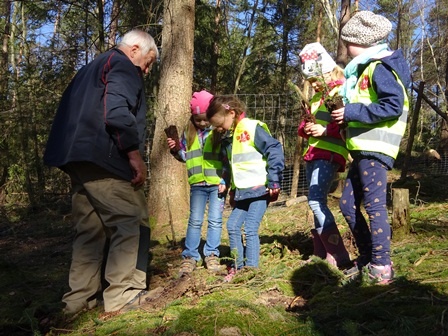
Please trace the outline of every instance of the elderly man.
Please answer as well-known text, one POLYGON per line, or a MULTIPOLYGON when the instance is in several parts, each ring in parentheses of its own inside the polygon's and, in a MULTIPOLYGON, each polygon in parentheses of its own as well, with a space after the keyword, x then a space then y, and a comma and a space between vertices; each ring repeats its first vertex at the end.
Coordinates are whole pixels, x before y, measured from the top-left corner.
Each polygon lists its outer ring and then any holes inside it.
POLYGON ((152 37, 144 31, 132 30, 125 34, 117 47, 98 56, 91 62, 79 70, 63 94, 49 137, 43 161, 48 165, 60 168, 70 176, 72 188, 72 217, 76 232, 73 244, 72 261, 69 276, 70 290, 61 299, 65 303, 64 314, 73 315, 96 306, 98 297, 102 290, 105 312, 126 310, 139 304, 147 293, 146 275, 150 233, 146 200, 142 188, 147 176, 147 168, 142 158, 146 128, 146 108, 143 75, 148 73, 150 66, 158 57, 158 50, 152 37), (101 273, 103 260, 106 260, 105 271, 106 288, 102 288, 101 273), (107 257, 103 258, 107 238, 109 246, 107 257))

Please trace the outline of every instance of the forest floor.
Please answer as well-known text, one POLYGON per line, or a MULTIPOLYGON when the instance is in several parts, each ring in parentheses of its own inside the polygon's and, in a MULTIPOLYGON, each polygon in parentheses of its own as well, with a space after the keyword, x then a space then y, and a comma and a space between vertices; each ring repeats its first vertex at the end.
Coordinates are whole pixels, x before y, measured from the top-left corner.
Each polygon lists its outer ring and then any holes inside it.
MULTIPOLYGON (((222 257, 223 274, 211 274, 201 265, 189 276, 178 277, 183 242, 160 243, 152 240, 149 270, 149 289, 152 295, 143 305, 141 309, 121 314, 106 314, 101 305, 68 321, 62 319, 60 298, 67 289, 67 279, 71 255, 72 230, 69 205, 63 201, 31 214, 24 209, 3 207, 0 222, 0 302, 0 335, 220 335, 224 336, 245 335, 448 335, 448 176, 417 177, 394 183, 394 187, 409 188, 411 205, 411 232, 404 238, 392 241, 392 257, 396 274, 395 282, 385 286, 368 284, 365 279, 349 284, 338 271, 319 259, 305 263, 312 252, 310 233, 312 216, 305 201, 286 206, 284 200, 270 205, 260 227, 260 269, 239 271, 230 283, 224 282, 225 266, 230 258, 222 257)), ((338 209, 338 193, 330 196, 330 203, 350 254, 355 258, 356 250, 346 224, 338 209)), ((220 256, 230 256, 227 234, 224 228, 220 256)), ((227 208, 224 213, 225 220, 231 211, 227 208)))

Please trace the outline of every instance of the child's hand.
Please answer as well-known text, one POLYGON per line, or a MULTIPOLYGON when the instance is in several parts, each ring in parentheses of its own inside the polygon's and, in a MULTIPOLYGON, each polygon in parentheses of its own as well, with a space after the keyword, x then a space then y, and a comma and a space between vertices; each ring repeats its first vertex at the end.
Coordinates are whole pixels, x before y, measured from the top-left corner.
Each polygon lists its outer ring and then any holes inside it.
POLYGON ((270 189, 272 188, 267 188, 267 190, 269 193, 270 198, 270 202, 274 202, 277 201, 280 191, 280 188, 270 189))
POLYGON ((306 122, 304 127, 303 130, 306 133, 304 134, 310 135, 310 130, 313 125, 315 125, 315 124, 310 122, 306 122))
POLYGON ((224 184, 219 184, 218 188, 218 192, 219 194, 223 194, 227 189, 227 186, 224 184))
POLYGON ((345 107, 339 109, 331 111, 331 116, 336 123, 341 124, 344 122, 344 115, 345 107))
POLYGON ((170 150, 174 149, 176 146, 176 142, 171 138, 167 138, 168 148, 169 146, 170 150))
POLYGON ((307 123, 305 126, 304 130, 307 135, 310 135, 314 137, 319 137, 326 134, 326 127, 323 126, 319 124, 315 124, 307 123))

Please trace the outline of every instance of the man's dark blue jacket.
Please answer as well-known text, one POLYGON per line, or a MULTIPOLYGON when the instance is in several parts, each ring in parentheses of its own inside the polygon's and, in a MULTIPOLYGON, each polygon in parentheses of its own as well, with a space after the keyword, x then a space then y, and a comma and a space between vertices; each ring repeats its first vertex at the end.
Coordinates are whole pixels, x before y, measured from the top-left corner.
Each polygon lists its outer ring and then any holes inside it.
POLYGON ((67 88, 63 95, 52 126, 44 157, 45 164, 63 169, 67 163, 85 161, 94 163, 119 176, 130 181, 133 177, 127 154, 128 151, 139 149, 143 155, 146 130, 146 105, 143 81, 143 74, 140 68, 135 66, 125 54, 118 49, 113 49, 100 55, 87 65, 80 69, 67 88))

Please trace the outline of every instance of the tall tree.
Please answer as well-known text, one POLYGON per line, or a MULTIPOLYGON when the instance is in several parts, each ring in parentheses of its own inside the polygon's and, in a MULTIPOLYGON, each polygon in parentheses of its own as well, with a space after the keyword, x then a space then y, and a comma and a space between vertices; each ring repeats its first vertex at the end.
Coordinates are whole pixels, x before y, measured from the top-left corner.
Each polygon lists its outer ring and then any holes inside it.
POLYGON ((194 0, 179 0, 164 2, 162 38, 162 48, 159 91, 157 101, 156 123, 152 148, 150 158, 150 181, 148 203, 154 238, 164 238, 168 235, 175 241, 175 233, 182 232, 188 213, 188 186, 185 166, 174 159, 169 152, 166 142, 166 136, 163 129, 170 124, 176 125, 182 131, 189 117, 189 103, 192 93, 195 4, 194 0))
POLYGON ((252 5, 249 9, 250 12, 247 14, 248 18, 246 33, 243 40, 243 52, 239 61, 240 62, 236 62, 238 71, 235 80, 233 91, 234 94, 238 93, 239 89, 240 89, 239 84, 242 76, 245 69, 248 56, 248 50, 252 43, 253 25, 254 27, 257 14, 258 0, 254 0, 252 5))
POLYGON ((218 71, 219 73, 218 61, 221 44, 221 37, 223 33, 221 18, 220 0, 217 1, 215 6, 211 5, 208 0, 196 0, 195 11, 194 65, 193 78, 193 91, 199 91, 202 89, 206 89, 213 93, 216 92, 216 88, 218 80, 218 71))
POLYGON ((337 52, 336 63, 340 66, 344 68, 348 61, 348 52, 347 48, 343 42, 341 38, 341 34, 340 33, 342 28, 345 24, 350 18, 350 0, 341 0, 341 7, 339 23, 338 32, 338 39, 337 52))
MULTIPOLYGON (((9 50, 8 46, 10 30, 11 1, 4 1, 0 7, 0 17, 4 19, 1 21, 2 41, 2 45, 0 55, 0 79, 1 77, 0 86, 0 131, 2 135, 6 134, 5 130, 6 124, 4 121, 9 113, 6 109, 9 106, 8 101, 9 62, 8 64, 9 56, 9 50)), ((0 197, 3 191, 3 187, 7 180, 9 163, 8 149, 9 145, 6 137, 2 136, 0 140, 0 197)))

